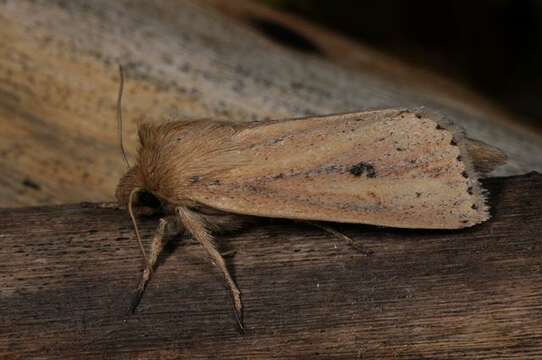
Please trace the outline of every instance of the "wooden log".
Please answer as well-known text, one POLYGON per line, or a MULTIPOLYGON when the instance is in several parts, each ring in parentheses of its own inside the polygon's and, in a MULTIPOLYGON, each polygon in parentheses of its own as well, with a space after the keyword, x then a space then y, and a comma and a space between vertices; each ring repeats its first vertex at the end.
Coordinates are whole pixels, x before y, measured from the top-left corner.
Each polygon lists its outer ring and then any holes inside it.
MULTIPOLYGON (((237 233, 219 237, 222 249, 236 251, 227 261, 243 293, 247 333, 242 336, 236 331, 229 298, 219 275, 206 258, 202 249, 190 239, 175 239, 168 248, 136 314, 128 316, 127 307, 143 265, 127 214, 112 204, 84 204, 0 210, 1 247, 0 254, 0 357, 4 359, 106 358, 127 359, 185 358, 256 359, 283 358, 338 359, 426 358, 537 359, 542 356, 542 248, 540 241, 542 222, 542 175, 534 173, 524 176, 483 180, 490 194, 493 218, 484 224, 460 231, 409 231, 368 226, 335 225, 339 229, 374 254, 368 256, 312 226, 283 221, 262 219, 253 227, 237 233)), ((153 217, 141 220, 143 236, 148 240, 157 222, 153 217)))
POLYGON ((17 206, 85 201, 111 201, 116 183, 125 169, 118 147, 115 119, 115 104, 118 85, 117 63, 126 65, 125 117, 128 148, 131 155, 135 152, 137 120, 192 119, 206 117, 242 121, 366 110, 370 108, 424 106, 430 110, 440 112, 466 128, 469 136, 500 148, 508 154, 509 162, 498 174, 518 174, 533 170, 542 171, 542 139, 540 135, 519 126, 496 106, 454 83, 402 64, 396 60, 295 18, 272 11, 248 1, 130 0, 109 1, 105 0, 8 0, 0 2, 0 131, 0 206, 17 206))

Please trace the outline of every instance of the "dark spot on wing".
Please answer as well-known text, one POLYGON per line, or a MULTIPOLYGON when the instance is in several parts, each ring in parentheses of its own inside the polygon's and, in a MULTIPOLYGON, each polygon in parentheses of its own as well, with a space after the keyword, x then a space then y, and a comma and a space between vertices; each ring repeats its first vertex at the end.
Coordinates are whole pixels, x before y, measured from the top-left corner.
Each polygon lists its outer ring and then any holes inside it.
MULTIPOLYGON (((344 165, 339 165, 334 164, 330 165, 322 166, 315 169, 311 169, 307 171, 296 172, 291 169, 289 170, 287 176, 292 178, 294 177, 301 176, 305 178, 310 179, 322 175, 327 175, 332 174, 343 173, 347 170, 344 165)), ((285 176, 283 173, 271 177, 274 179, 281 178, 285 176)))
POLYGON ((190 178, 190 182, 192 183, 196 183, 200 181, 200 177, 198 176, 193 176, 190 178))
POLYGON ((322 172, 323 172, 327 174, 339 171, 341 168, 340 166, 336 165, 330 165, 322 168, 322 172))
POLYGON ((351 174, 357 177, 359 177, 364 174, 366 174, 368 178, 373 178, 376 176, 376 172, 373 166, 367 163, 361 162, 351 167, 350 172, 351 174))
POLYGON ((35 182, 31 179, 29 178, 25 178, 22 183, 24 186, 38 191, 41 190, 41 186, 35 182))

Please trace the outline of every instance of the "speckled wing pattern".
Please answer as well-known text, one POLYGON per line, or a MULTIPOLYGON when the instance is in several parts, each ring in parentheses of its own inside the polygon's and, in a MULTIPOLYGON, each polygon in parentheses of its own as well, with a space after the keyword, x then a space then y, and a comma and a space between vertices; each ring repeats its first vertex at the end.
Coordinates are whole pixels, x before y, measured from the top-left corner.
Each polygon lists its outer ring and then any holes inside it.
POLYGON ((397 109, 268 122, 240 127, 231 138, 240 159, 236 166, 221 175, 209 178, 190 189, 190 198, 211 207, 233 213, 269 217, 369 224, 405 228, 460 228, 472 226, 488 219, 489 215, 484 196, 468 157, 461 132, 431 114, 397 109))

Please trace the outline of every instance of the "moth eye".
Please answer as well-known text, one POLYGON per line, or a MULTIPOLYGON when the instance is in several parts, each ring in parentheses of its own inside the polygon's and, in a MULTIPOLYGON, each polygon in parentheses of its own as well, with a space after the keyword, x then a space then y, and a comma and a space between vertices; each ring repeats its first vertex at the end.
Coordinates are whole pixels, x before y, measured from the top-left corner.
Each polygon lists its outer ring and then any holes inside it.
POLYGON ((141 206, 155 209, 160 208, 161 204, 160 200, 155 196, 152 193, 145 191, 139 193, 138 200, 138 205, 141 206))

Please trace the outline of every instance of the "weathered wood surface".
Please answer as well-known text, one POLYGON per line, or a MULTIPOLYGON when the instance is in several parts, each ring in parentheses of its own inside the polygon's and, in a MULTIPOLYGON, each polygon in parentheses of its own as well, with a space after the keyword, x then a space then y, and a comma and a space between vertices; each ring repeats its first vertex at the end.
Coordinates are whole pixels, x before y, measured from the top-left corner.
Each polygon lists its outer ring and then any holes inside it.
POLYGON ((423 106, 443 113, 466 128, 470 136, 501 148, 509 155, 509 164, 501 169, 499 174, 513 174, 542 169, 542 138, 535 133, 515 125, 513 119, 479 97, 455 84, 415 69, 290 16, 268 10, 251 2, 220 0, 198 1, 178 0, 138 1, 74 0, 5 0, 0 2, 0 196, 0 206, 17 206, 85 201, 112 201, 114 188, 124 169, 117 142, 115 118, 115 105, 118 82, 117 63, 125 64, 128 75, 125 96, 126 131, 129 151, 134 155, 137 120, 190 119, 208 117, 241 121, 365 110, 371 108, 406 106, 423 106), (293 29, 298 36, 283 36, 286 29, 293 29), (282 47, 269 38, 278 33, 282 47))
MULTIPOLYGON (((486 223, 464 231, 410 231, 362 226, 335 226, 374 253, 366 256, 316 228, 291 222, 262 220, 254 228, 220 238, 223 249, 237 252, 228 262, 243 293, 247 333, 243 336, 236 331, 229 298, 219 275, 207 260, 202 249, 189 239, 177 239, 167 251, 136 314, 127 315, 130 296, 140 273, 142 263, 127 213, 112 206, 93 204, 0 210, 0 357, 4 359, 103 358, 126 359, 186 358, 253 359, 287 358, 334 359, 430 358, 539 359, 542 355, 542 246, 540 242, 542 223, 542 174, 483 180, 489 191, 494 218, 486 223)), ((143 235, 148 239, 157 221, 149 218, 142 221, 143 235)))

